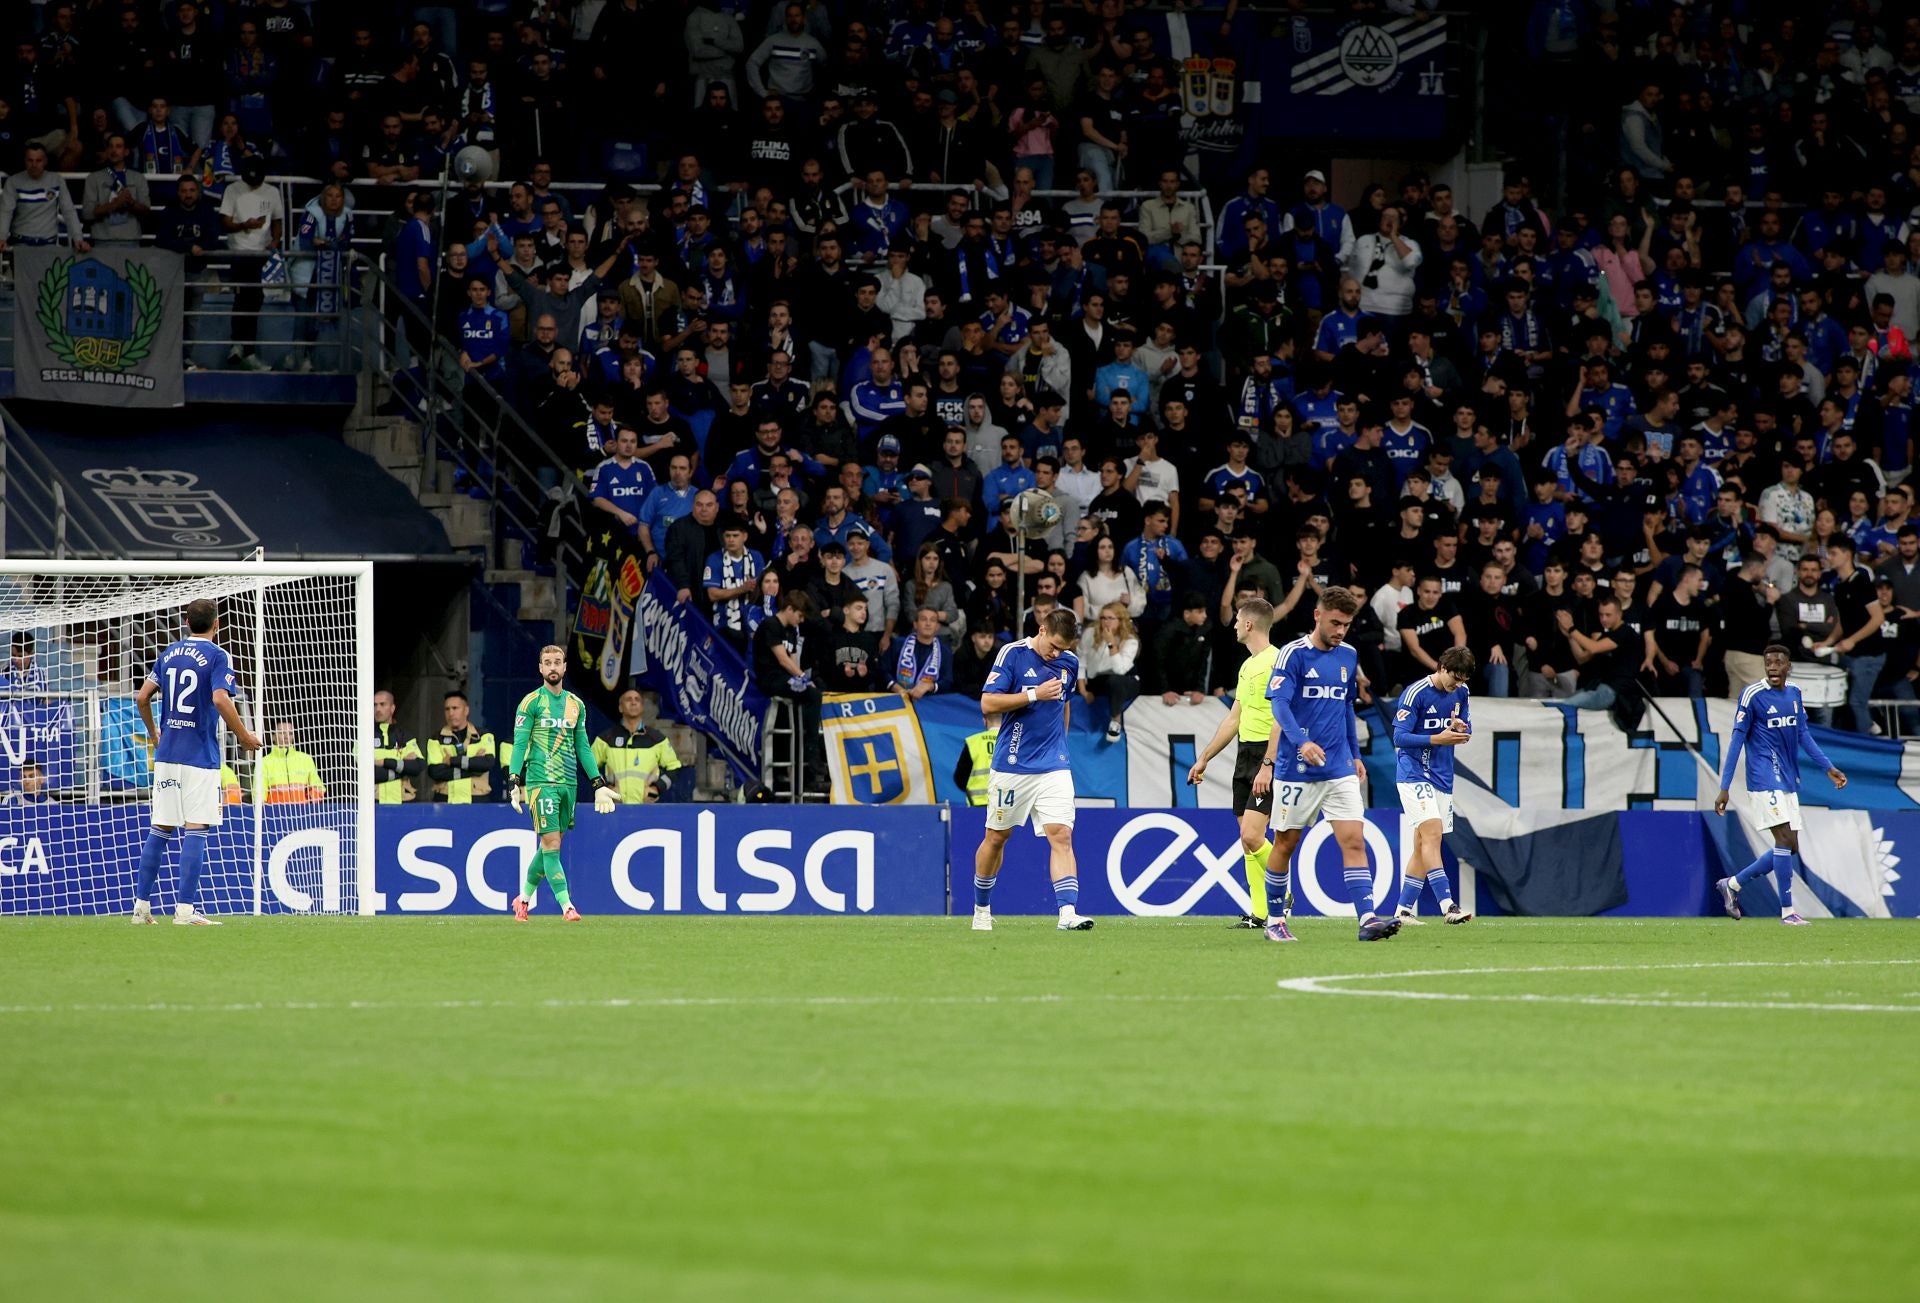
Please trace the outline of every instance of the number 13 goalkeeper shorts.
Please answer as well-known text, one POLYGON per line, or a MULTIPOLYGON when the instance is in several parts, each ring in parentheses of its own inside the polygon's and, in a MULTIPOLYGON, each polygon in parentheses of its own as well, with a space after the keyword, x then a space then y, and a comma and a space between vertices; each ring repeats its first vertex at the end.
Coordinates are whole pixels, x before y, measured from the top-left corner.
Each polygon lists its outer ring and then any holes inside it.
POLYGON ((572 829, 575 823, 575 789, 571 786, 544 785, 528 787, 527 792, 534 828, 538 835, 553 832, 563 833, 572 829))

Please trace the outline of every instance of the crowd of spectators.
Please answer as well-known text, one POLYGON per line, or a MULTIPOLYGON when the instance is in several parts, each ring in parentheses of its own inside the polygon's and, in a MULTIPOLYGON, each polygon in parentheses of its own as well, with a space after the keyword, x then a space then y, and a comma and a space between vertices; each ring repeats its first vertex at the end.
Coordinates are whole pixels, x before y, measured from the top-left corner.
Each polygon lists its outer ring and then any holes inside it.
MULTIPOLYGON (((1774 638, 1849 675, 1847 726, 1871 729, 1870 696, 1912 697, 1920 669, 1920 534, 1911 522, 1910 344, 1918 332, 1920 19, 1860 2, 1741 8, 1539 0, 1495 38, 1521 43, 1542 132, 1482 205, 1411 167, 1382 176, 1269 149, 1202 203, 1181 142, 1177 69, 1120 0, 1082 4, 564 4, 409 8, 412 26, 350 4, 316 28, 291 0, 204 17, 189 1, 162 15, 86 5, 105 32, 75 37, 74 7, 54 4, 18 75, 101 58, 102 79, 70 79, 68 135, 43 145, 94 166, 118 129, 135 158, 209 150, 224 111, 248 142, 323 178, 370 180, 389 195, 388 262, 403 293, 432 305, 462 367, 511 404, 584 477, 594 522, 623 537, 786 690, 975 691, 998 646, 1060 604, 1082 617, 1088 688, 1117 723, 1139 693, 1197 702, 1233 683, 1233 604, 1258 593, 1296 635, 1327 585, 1356 586, 1367 599, 1353 633, 1373 692, 1411 680, 1461 642, 1484 664, 1475 689, 1632 708, 1638 692, 1739 691, 1774 638), (475 143, 496 153, 508 188, 459 187, 444 210, 431 186, 448 155, 475 143), (1064 519, 1022 549, 1006 514, 1018 493, 1052 492, 1064 519), (183 76, 178 42, 207 22, 191 57, 254 77, 183 76), (142 30, 152 30, 152 65, 120 55, 142 30)), ((34 130, 60 125, 43 87, 34 130)))

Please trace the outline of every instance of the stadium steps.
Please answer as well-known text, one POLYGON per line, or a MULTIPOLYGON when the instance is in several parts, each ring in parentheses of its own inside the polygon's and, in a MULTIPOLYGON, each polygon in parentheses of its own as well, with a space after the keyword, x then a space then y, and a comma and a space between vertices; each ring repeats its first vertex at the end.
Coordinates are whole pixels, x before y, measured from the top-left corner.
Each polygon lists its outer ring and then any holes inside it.
POLYGON ((350 419, 343 433, 348 446, 371 457, 418 499, 428 490, 450 490, 450 484, 443 487, 430 482, 423 459, 420 425, 403 417, 373 417, 350 419))
POLYGON ((556 580, 551 576, 540 576, 529 570, 513 569, 487 570, 484 578, 504 607, 515 612, 522 622, 559 623, 561 606, 556 580))
POLYGON ((456 549, 485 549, 491 545, 493 535, 487 503, 465 495, 442 492, 419 493, 419 503, 440 520, 446 532, 449 544, 456 549))

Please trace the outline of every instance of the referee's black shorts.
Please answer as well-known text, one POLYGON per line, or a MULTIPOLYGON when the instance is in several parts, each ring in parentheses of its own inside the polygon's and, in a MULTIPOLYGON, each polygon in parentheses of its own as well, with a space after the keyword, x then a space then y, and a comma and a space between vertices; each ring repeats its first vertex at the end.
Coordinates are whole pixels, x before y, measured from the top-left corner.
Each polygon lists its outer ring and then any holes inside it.
POLYGON ((1273 805, 1273 790, 1271 784, 1265 794, 1256 798, 1252 792, 1253 781, 1260 771, 1266 748, 1265 741, 1240 741, 1238 745, 1232 787, 1234 816, 1238 817, 1250 810, 1271 817, 1273 805))

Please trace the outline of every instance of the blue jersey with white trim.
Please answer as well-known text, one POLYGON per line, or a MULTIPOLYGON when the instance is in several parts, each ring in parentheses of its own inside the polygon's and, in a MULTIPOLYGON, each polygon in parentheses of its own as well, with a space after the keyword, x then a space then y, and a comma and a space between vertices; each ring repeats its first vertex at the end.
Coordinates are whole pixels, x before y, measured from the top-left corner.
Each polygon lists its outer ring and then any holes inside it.
POLYGON ((1277 755, 1276 780, 1319 783, 1356 774, 1357 726, 1353 710, 1353 694, 1359 680, 1356 652, 1347 644, 1322 651, 1308 635, 1282 646, 1266 693, 1286 745, 1277 755), (1297 750, 1311 740, 1325 752, 1323 765, 1313 766, 1297 756, 1297 750))
POLYGON ((1397 753, 1396 776, 1398 783, 1429 783, 1439 792, 1452 793, 1454 785, 1454 746, 1435 746, 1428 740, 1433 734, 1446 731, 1454 717, 1470 730, 1467 687, 1464 683, 1449 692, 1442 692, 1428 675, 1409 685, 1402 695, 1395 713, 1393 738, 1397 753))
POLYGON ((1743 748, 1747 756, 1746 787, 1751 792, 1780 791, 1798 794, 1800 784, 1799 753, 1802 748, 1824 771, 1833 767, 1811 734, 1800 689, 1791 683, 1776 691, 1765 680, 1747 687, 1737 703, 1734 726, 1720 780, 1720 788, 1728 790, 1743 748))
POLYGON ((199 769, 217 770, 221 763, 220 729, 223 725, 214 702, 214 692, 224 690, 232 699, 240 696, 229 655, 209 638, 190 637, 172 643, 161 655, 145 680, 158 686, 156 763, 176 764, 199 769))
POLYGON ((983 688, 984 693, 1022 693, 1054 677, 1063 685, 1060 699, 1035 701, 1002 714, 990 769, 1003 774, 1039 774, 1070 770, 1071 764, 1066 740, 1068 703, 1077 689, 1079 666, 1076 654, 1065 650, 1049 661, 1033 649, 1030 640, 1019 640, 1001 648, 983 688))

